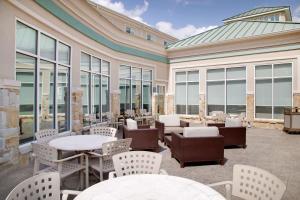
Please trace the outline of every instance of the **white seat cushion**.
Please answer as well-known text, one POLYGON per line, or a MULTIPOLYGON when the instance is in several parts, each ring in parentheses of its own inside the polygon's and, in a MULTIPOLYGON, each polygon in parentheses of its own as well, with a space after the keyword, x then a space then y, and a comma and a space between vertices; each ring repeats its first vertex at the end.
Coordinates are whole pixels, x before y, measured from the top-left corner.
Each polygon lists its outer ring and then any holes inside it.
POLYGON ((175 115, 161 115, 159 116, 159 120, 162 124, 163 122, 165 126, 180 126, 180 120, 179 116, 175 115))
POLYGON ((172 132, 176 133, 180 134, 178 133, 183 133, 183 128, 181 127, 167 126, 169 127, 165 127, 164 132, 166 134, 170 134, 172 132))
POLYGON ((137 122, 134 120, 130 119, 126 119, 127 127, 130 131, 131 130, 138 129, 137 122))
POLYGON ((183 136, 186 137, 210 137, 217 136, 219 135, 219 131, 217 127, 184 127, 183 132, 183 136))
POLYGON ((225 127, 240 127, 242 126, 242 122, 241 119, 237 118, 226 118, 225 123, 225 127))

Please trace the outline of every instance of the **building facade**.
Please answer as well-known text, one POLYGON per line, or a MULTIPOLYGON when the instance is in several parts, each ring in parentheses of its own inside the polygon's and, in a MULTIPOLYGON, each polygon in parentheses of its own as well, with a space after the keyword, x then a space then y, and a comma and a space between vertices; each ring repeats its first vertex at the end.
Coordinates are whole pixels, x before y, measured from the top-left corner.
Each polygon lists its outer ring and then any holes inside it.
POLYGON ((80 132, 87 123, 86 117, 93 113, 100 121, 106 121, 110 115, 117 115, 130 109, 138 112, 143 109, 149 112, 163 114, 178 114, 185 118, 201 120, 210 115, 212 111, 222 111, 229 114, 245 114, 247 121, 258 127, 282 128, 282 108, 289 106, 300 106, 300 24, 291 22, 289 7, 262 8, 249 11, 224 20, 224 25, 183 40, 179 40, 144 24, 89 1, 47 0, 5 0, 0 2, 1 45, 0 53, 0 163, 27 163, 31 145, 36 131, 53 128, 58 129, 61 134, 71 131, 80 132))

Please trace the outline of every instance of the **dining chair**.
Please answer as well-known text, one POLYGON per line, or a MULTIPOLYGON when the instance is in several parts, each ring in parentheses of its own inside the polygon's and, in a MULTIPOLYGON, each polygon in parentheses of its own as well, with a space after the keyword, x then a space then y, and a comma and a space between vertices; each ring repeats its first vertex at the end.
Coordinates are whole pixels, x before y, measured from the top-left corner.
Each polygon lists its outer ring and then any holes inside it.
POLYGON ((35 159, 34 160, 34 173, 32 174, 36 175, 45 172, 50 172, 57 171, 62 179, 63 179, 77 172, 80 172, 80 184, 82 188, 83 186, 83 171, 85 171, 85 177, 86 187, 88 187, 89 182, 88 177, 89 179, 88 164, 88 158, 86 154, 82 153, 78 154, 65 158, 59 159, 57 149, 54 148, 46 144, 33 143, 32 146, 35 159), (46 166, 46 167, 41 168, 41 165, 46 166), (85 159, 85 163, 84 165, 84 161, 85 159))
POLYGON ((59 200, 57 199, 67 200, 69 195, 77 195, 81 192, 79 191, 67 190, 60 190, 61 183, 60 178, 60 176, 58 172, 50 172, 46 173, 42 173, 29 178, 20 183, 10 192, 6 198, 6 200, 39 200, 43 199, 52 200, 59 200), (60 198, 61 196, 62 194, 62 198, 60 198))
POLYGON ((226 199, 231 200, 232 196, 238 197, 247 200, 280 200, 285 192, 286 188, 285 184, 278 178, 274 175, 269 172, 259 168, 251 166, 238 164, 239 165, 234 165, 233 172, 233 181, 225 181, 207 185, 213 187, 217 186, 224 185, 226 190, 226 199))
POLYGON ((167 174, 166 170, 160 169, 160 167, 162 159, 162 155, 158 153, 151 152, 145 151, 132 151, 130 152, 126 152, 114 155, 112 158, 115 170, 115 171, 109 173, 109 179, 116 177, 127 176, 125 175, 144 174, 167 174))
POLYGON ((93 134, 105 136, 115 137, 117 130, 117 129, 111 127, 99 126, 94 126, 96 127, 91 127, 90 130, 90 134, 93 134))
POLYGON ((98 171, 100 174, 100 181, 103 181, 103 174, 107 172, 110 172, 114 170, 114 164, 113 166, 112 156, 123 152, 127 152, 130 150, 130 146, 132 141, 131 137, 126 139, 123 139, 115 141, 104 143, 102 145, 102 149, 101 153, 93 152, 88 153, 92 156, 89 162, 89 166, 94 170, 98 171))
POLYGON ((35 133, 35 136, 38 143, 46 143, 55 138, 59 137, 58 132, 58 130, 56 129, 44 129, 46 130, 41 130, 35 133))

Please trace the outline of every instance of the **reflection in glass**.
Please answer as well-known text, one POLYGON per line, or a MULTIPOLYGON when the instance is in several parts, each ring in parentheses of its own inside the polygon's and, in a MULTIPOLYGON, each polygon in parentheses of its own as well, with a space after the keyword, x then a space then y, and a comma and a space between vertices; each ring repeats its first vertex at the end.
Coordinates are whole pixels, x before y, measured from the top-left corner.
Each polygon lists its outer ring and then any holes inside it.
POLYGON ((90 69, 90 56, 88 54, 82 53, 81 54, 81 58, 80 69, 83 70, 89 71, 90 69))
POLYGON ((92 71, 98 73, 100 73, 101 69, 101 60, 97 58, 93 57, 92 58, 92 71))
POLYGON ((70 122, 70 110, 69 112, 70 106, 69 104, 70 100, 69 81, 69 68, 67 67, 59 66, 58 69, 57 86, 56 90, 57 92, 56 97, 57 95, 57 114, 58 128, 59 132, 61 132, 68 131, 70 127, 69 120, 70 122))
POLYGON ((186 114, 186 97, 187 93, 186 88, 186 84, 185 82, 183 83, 176 83, 175 94, 176 111, 177 114, 186 114))
POLYGON ((55 59, 55 45, 56 41, 54 39, 43 34, 41 34, 40 37, 40 53, 41 57, 46 58, 47 58, 54 61, 55 59))
MULTIPOLYGON (((187 84, 187 110, 187 114, 192 115, 193 115, 199 114, 199 82, 191 82, 187 84)), ((198 77, 198 72, 197 75, 195 78, 198 77)))
POLYGON ((55 89, 54 80, 54 69, 55 65, 56 64, 45 61, 41 61, 40 64, 40 71, 39 80, 40 78, 39 91, 40 95, 39 96, 40 101, 39 104, 39 125, 40 130, 46 129, 50 129, 54 128, 54 87, 55 89))
POLYGON ((89 114, 89 92, 90 94, 89 89, 89 73, 80 71, 82 72, 80 74, 81 76, 80 81, 82 90, 83 92, 82 100, 83 114, 84 115, 83 120, 83 124, 84 126, 89 125, 89 120, 88 122, 87 117, 89 114))
POLYGON ((225 107, 224 105, 225 101, 225 85, 224 81, 217 81, 215 82, 207 82, 207 111, 208 115, 210 115, 212 111, 223 111, 224 113, 225 107))
POLYGON ((17 22, 16 29, 16 47, 18 50, 22 50, 33 54, 37 54, 37 31, 31 28, 20 22, 17 22))
POLYGON ((143 82, 143 109, 146 109, 148 113, 149 112, 151 111, 152 102, 151 95, 152 97, 151 93, 152 95, 151 90, 152 86, 151 82, 143 82))
POLYGON ((258 118, 272 119, 272 79, 265 79, 261 80, 256 80, 255 93, 255 103, 256 105, 255 112, 256 110, 255 117, 258 118))
POLYGON ((102 64, 101 71, 102 69, 101 73, 105 75, 109 75, 110 71, 110 66, 109 62, 105 61, 102 61, 102 64))
POLYGON ((134 80, 132 82, 132 109, 136 111, 136 113, 138 112, 141 106, 141 81, 137 80, 138 81, 134 80))
POLYGON ((22 54, 16 53, 16 80, 21 83, 20 92, 20 99, 19 97, 20 103, 19 108, 20 116, 19 114, 20 134, 20 143, 25 143, 23 142, 29 141, 33 139, 33 135, 36 130, 35 125, 34 112, 35 114, 35 99, 34 101, 35 95, 35 75, 36 59, 32 57, 26 56, 22 54))
POLYGON ((67 65, 71 64, 70 63, 70 47, 62 43, 59 43, 58 52, 58 59, 59 63, 67 65))
POLYGON ((92 83, 91 87, 93 100, 92 109, 92 114, 95 114, 97 120, 98 119, 100 118, 100 88, 101 80, 100 75, 93 74, 92 77, 92 83))
POLYGON ((104 115, 107 111, 108 113, 110 109, 108 108, 110 107, 109 100, 109 78, 105 76, 102 76, 102 91, 101 89, 102 93, 102 111, 103 115, 102 117, 102 121, 107 121, 106 115, 104 115))
POLYGON ((121 113, 123 113, 128 109, 130 109, 130 101, 131 97, 130 86, 130 80, 120 79, 120 87, 119 85, 120 93, 120 109, 121 113))

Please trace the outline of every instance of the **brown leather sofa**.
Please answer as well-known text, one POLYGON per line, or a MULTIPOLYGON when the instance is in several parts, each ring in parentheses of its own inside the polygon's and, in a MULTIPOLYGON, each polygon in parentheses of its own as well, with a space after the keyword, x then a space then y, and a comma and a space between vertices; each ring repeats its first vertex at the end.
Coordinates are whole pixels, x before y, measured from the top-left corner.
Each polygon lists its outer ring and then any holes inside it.
POLYGON ((223 136, 224 136, 224 146, 242 146, 240 147, 245 148, 247 147, 246 142, 246 127, 241 127, 243 126, 237 127, 225 127, 225 123, 221 124, 220 123, 218 124, 210 123, 212 124, 206 124, 209 126, 217 126, 219 130, 219 134, 223 136))
POLYGON ((150 128, 150 125, 140 125, 139 124, 138 129, 128 129, 128 128, 125 124, 123 127, 123 137, 126 138, 132 138, 131 148, 134 150, 146 150, 159 151, 158 136, 158 129, 154 128, 150 128))
POLYGON ((177 133, 182 133, 184 127, 188 127, 189 125, 189 123, 181 120, 180 121, 179 116, 175 115, 161 115, 160 117, 159 115, 159 120, 156 120, 155 123, 155 129, 156 127, 159 131, 159 138, 161 142, 164 142, 164 139, 165 135, 170 135, 172 132, 177 133))
POLYGON ((185 166, 185 163, 195 162, 208 161, 216 161, 223 165, 224 163, 224 137, 221 135, 212 136, 198 137, 185 137, 181 134, 176 133, 172 133, 171 142, 170 140, 171 146, 171 156, 175 158, 180 162, 180 166, 183 167, 185 166))

